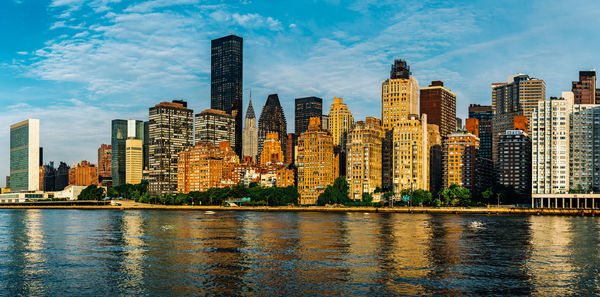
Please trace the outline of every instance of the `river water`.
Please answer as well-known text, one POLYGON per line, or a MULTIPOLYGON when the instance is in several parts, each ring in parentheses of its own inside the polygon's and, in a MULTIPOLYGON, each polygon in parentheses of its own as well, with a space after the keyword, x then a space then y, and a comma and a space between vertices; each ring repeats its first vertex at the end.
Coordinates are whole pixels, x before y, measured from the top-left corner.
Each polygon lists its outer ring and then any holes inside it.
POLYGON ((73 210, 0 210, 0 295, 78 295, 243 295, 254 296, 277 295, 364 295, 379 296, 402 295, 471 295, 494 294, 517 295, 600 295, 600 222, 598 218, 572 217, 339 213, 156 211, 73 210))

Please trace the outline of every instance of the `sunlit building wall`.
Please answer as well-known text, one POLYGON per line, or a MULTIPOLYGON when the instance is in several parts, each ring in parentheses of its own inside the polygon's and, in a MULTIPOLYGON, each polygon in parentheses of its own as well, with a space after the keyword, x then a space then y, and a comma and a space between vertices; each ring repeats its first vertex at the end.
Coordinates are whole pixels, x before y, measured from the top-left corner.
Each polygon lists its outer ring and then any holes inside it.
POLYGON ((300 196, 300 204, 315 204, 319 196, 325 189, 329 185, 333 184, 334 180, 334 167, 333 140, 331 135, 321 129, 320 117, 311 118, 309 126, 307 131, 301 134, 298 140, 297 165, 298 169, 298 189, 300 196))
POLYGON ((347 144, 346 177, 350 186, 350 198, 356 200, 362 199, 362 193, 373 193, 376 188, 381 188, 382 178, 382 141, 386 134, 381 127, 379 119, 372 117, 367 117, 365 121, 358 121, 348 137, 347 144))

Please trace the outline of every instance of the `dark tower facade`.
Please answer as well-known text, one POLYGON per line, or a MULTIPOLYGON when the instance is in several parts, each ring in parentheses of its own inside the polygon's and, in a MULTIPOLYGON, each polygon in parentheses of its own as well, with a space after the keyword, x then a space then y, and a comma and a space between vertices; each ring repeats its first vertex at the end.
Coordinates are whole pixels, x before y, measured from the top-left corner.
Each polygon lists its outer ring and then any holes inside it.
POLYGON ((480 140, 479 153, 480 156, 492 160, 492 150, 493 132, 492 128, 493 120, 493 115, 492 106, 484 106, 476 104, 471 104, 468 109, 468 115, 470 119, 477 119, 479 123, 478 131, 479 130, 478 136, 480 140))
POLYGON ((574 104, 600 104, 600 89, 596 89, 596 73, 593 69, 592 71, 579 71, 579 81, 572 81, 572 91, 574 94, 574 104))
POLYGON ((234 35, 230 35, 218 39, 212 40, 211 45, 211 109, 221 110, 233 116, 235 120, 235 145, 234 150, 238 156, 242 156, 242 130, 243 124, 242 120, 243 94, 243 38, 234 35))
POLYGON ((304 98, 299 98, 295 99, 295 135, 299 135, 304 132, 307 131, 309 123, 311 117, 321 117, 322 113, 322 98, 314 97, 306 97, 304 98))
POLYGON ((407 62, 401 59, 395 59, 390 72, 390 78, 393 79, 409 79, 411 74, 410 70, 410 66, 407 63, 407 62))
POLYGON ((261 156, 264 141, 268 133, 277 133, 281 144, 284 155, 287 153, 286 146, 287 148, 287 122, 277 94, 270 94, 261 113, 258 124, 258 155, 261 156))

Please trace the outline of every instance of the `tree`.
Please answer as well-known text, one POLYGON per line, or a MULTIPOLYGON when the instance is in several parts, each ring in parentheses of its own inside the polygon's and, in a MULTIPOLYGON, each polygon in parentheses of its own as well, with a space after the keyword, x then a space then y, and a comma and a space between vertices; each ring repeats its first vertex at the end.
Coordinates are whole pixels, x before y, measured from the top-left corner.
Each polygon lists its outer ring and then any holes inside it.
POLYGON ((104 196, 104 188, 96 186, 97 185, 91 185, 82 190, 78 197, 78 200, 101 200, 104 196))
POLYGON ((333 204, 343 204, 350 201, 349 196, 348 198, 349 192, 349 185, 344 175, 340 177, 336 178, 333 185, 329 185, 321 195, 320 194, 317 203, 318 205, 333 204))
POLYGON ((492 187, 488 187, 486 190, 481 193, 481 194, 484 199, 484 203, 489 205, 490 204, 490 200, 492 197, 494 193, 493 192, 492 187))
POLYGON ((367 203, 372 203, 373 199, 373 196, 369 193, 363 193, 362 196, 362 202, 367 203))
POLYGON ((444 205, 453 206, 458 206, 456 205, 466 206, 470 205, 471 201, 471 194, 469 189, 460 186, 455 184, 451 184, 449 188, 445 188, 441 191, 442 201, 441 201, 444 205))
POLYGON ((432 195, 429 191, 421 189, 414 190, 411 196, 411 202, 413 206, 421 206, 424 204, 431 205, 432 199, 432 195))

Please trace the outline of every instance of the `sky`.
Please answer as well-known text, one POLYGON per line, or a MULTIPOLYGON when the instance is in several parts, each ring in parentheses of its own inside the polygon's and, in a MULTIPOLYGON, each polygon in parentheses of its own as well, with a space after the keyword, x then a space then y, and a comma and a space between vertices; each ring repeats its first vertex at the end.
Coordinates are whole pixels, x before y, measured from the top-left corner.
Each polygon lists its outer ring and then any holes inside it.
POLYGON ((98 147, 103 143, 110 144, 110 124, 112 119, 148 119, 148 108, 162 101, 184 99, 196 113, 210 107, 210 40, 231 34, 244 37, 244 113, 251 90, 253 104, 258 116, 269 94, 278 93, 286 116, 289 133, 294 130, 294 98, 316 96, 323 98, 325 115, 335 96, 344 99, 357 120, 381 115, 381 82, 387 78, 394 59, 406 59, 421 86, 427 86, 433 80, 440 80, 457 95, 457 116, 464 118, 470 103, 491 104, 491 83, 506 81, 510 74, 523 73, 546 80, 548 96, 560 96, 561 91, 570 90, 571 81, 577 80, 579 70, 599 69, 600 37, 600 5, 595 1, 495 1, 308 0, 304 1, 100 0, 1 0, 0 6, 0 101, 0 173, 2 177, 9 174, 9 125, 28 118, 38 118, 41 122, 41 144, 44 148, 44 161, 64 161, 71 165, 86 159, 96 164, 98 147))

